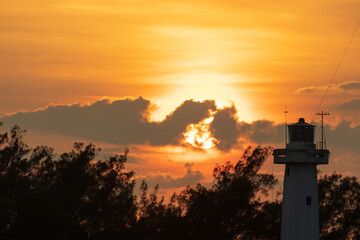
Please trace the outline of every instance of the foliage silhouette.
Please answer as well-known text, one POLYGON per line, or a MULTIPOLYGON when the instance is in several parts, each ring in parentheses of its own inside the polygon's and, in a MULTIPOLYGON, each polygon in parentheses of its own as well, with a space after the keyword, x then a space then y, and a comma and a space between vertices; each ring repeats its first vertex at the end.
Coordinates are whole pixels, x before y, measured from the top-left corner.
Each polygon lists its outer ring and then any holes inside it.
POLYGON ((360 183, 356 177, 344 177, 340 174, 334 173, 331 175, 326 175, 321 178, 319 182, 319 205, 320 237, 324 240, 337 239, 341 240, 346 239, 360 239, 360 183))
MULTIPOLYGON (((75 143, 72 151, 57 156, 51 148, 44 146, 30 148, 24 141, 25 132, 15 125, 9 132, 0 134, 0 239, 161 239, 279 239, 281 206, 281 201, 265 201, 268 192, 278 182, 272 174, 259 173, 259 169, 271 152, 271 148, 247 148, 238 162, 234 164, 227 162, 223 165, 217 165, 213 171, 214 183, 209 187, 200 184, 186 187, 182 192, 173 195, 166 204, 164 197, 158 198, 158 186, 149 195, 147 184, 143 181, 139 197, 134 195, 135 173, 125 169, 128 150, 122 155, 110 157, 104 160, 94 160, 100 150, 91 144, 75 143)), ((321 239, 360 239, 360 185, 356 177, 344 177, 336 173, 319 178, 319 210, 321 233, 321 239)))
POLYGON ((72 152, 62 154, 57 160, 52 149, 43 146, 31 149, 23 142, 23 131, 16 125, 11 131, 0 136, 0 178, 1 234, 0 239, 106 239, 121 238, 126 239, 131 235, 130 231, 131 227, 136 220, 136 205, 133 193, 134 182, 133 178, 134 172, 124 171, 127 151, 121 156, 114 156, 105 161, 93 161, 99 150, 90 144, 86 146, 80 143, 75 143, 72 152))
MULTIPOLYGON (((277 182, 273 175, 265 174, 259 174, 258 170, 271 151, 269 148, 257 148, 253 149, 249 147, 245 152, 241 159, 236 165, 226 162, 225 165, 219 165, 215 168, 213 173, 214 179, 214 184, 210 189, 199 184, 194 187, 188 187, 181 193, 177 196, 177 200, 182 208, 184 212, 185 223, 187 223, 187 239, 278 239, 278 226, 272 222, 267 221, 268 202, 261 202, 260 198, 262 194, 267 194, 267 192, 277 182), (270 234, 265 233, 269 230, 270 234)), ((280 205, 276 201, 274 205, 280 205)))

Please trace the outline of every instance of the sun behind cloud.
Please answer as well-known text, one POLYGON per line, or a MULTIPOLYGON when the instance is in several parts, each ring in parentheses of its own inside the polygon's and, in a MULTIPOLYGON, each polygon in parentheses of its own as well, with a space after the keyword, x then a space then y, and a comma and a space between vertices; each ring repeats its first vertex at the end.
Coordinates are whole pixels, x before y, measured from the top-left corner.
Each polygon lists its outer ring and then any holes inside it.
POLYGON ((193 99, 196 101, 203 101, 209 99, 215 100, 218 108, 234 105, 237 106, 239 118, 245 121, 251 121, 255 116, 250 105, 251 101, 251 97, 244 91, 233 87, 233 83, 245 81, 243 77, 239 75, 229 75, 221 73, 211 72, 207 73, 189 73, 167 76, 168 80, 175 83, 177 87, 170 95, 155 98, 155 102, 159 108, 150 115, 151 121, 159 121, 165 118, 166 114, 187 99, 193 99))
POLYGON ((216 146, 216 139, 211 136, 211 132, 209 130, 209 126, 212 121, 213 121, 214 117, 212 116, 196 124, 191 124, 187 126, 186 130, 183 135, 184 135, 184 138, 185 142, 198 149, 200 149, 204 150, 212 148, 216 146))

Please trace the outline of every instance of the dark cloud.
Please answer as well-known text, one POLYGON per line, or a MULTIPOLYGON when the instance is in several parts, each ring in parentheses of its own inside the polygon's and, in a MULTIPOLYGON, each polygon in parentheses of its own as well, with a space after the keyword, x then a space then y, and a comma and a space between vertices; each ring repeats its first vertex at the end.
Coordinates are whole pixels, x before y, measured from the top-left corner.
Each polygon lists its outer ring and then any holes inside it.
POLYGON ((185 131, 187 126, 190 124, 195 124, 210 116, 209 110, 215 111, 216 109, 215 101, 211 100, 207 100, 202 102, 196 102, 192 100, 188 100, 184 102, 170 114, 166 116, 165 120, 161 122, 157 123, 151 123, 154 127, 152 132, 155 133, 149 139, 149 143, 154 145, 177 144, 185 131))
POLYGON ((268 143, 279 143, 284 141, 284 125, 282 124, 275 124, 274 122, 267 120, 257 120, 259 121, 255 121, 250 124, 249 136, 250 140, 259 144, 268 143))
MULTIPOLYGON (((136 99, 126 99, 113 101, 101 100, 89 105, 57 105, 49 106, 43 109, 30 112, 21 112, 0 118, 6 129, 16 124, 27 130, 33 130, 44 133, 54 133, 77 138, 122 145, 139 144, 149 144, 154 146, 175 145, 182 144, 187 126, 191 124, 197 124, 210 117, 212 111, 214 119, 209 126, 209 130, 216 143, 216 148, 221 151, 228 151, 240 144, 239 139, 248 139, 256 144, 271 145, 284 142, 284 125, 267 120, 260 120, 249 123, 239 121, 236 114, 237 110, 234 106, 221 109, 217 109, 214 100, 199 102, 192 100, 185 101, 171 113, 167 115, 163 121, 151 122, 148 118, 152 108, 151 101, 140 97, 136 99)), ((350 122, 343 121, 334 128, 325 125, 328 147, 335 146, 338 139, 344 139, 339 142, 339 147, 360 151, 359 139, 360 133, 360 126, 351 126, 350 122)), ((354 110, 360 107, 360 98, 341 104, 339 108, 343 110, 354 110)))
POLYGON ((354 110, 358 110, 360 107, 360 99, 353 99, 355 100, 351 100, 343 103, 338 106, 338 109, 348 111, 354 110))
POLYGON ((214 120, 210 123, 210 130, 213 136, 217 141, 216 147, 220 150, 225 151, 229 150, 239 143, 238 141, 239 137, 245 138, 250 140, 255 143, 260 144, 269 144, 280 143, 284 141, 284 124, 277 124, 272 121, 266 120, 260 120, 249 123, 243 122, 239 122, 236 113, 236 108, 234 106, 218 110, 214 116, 214 120))
POLYGON ((210 100, 201 102, 190 100, 185 101, 171 113, 161 122, 150 122, 147 117, 151 108, 151 104, 149 100, 140 97, 136 99, 127 99, 110 102, 109 100, 102 100, 89 105, 82 106, 77 104, 73 105, 58 105, 50 106, 44 109, 30 112, 20 112, 10 116, 5 116, 0 119, 8 127, 17 124, 23 128, 46 133, 57 133, 69 136, 117 144, 143 144, 160 145, 177 144, 188 124, 196 123, 210 116, 209 110, 216 110, 215 102, 210 100))
POLYGON ((327 144, 330 150, 330 152, 337 149, 337 150, 341 149, 350 150, 355 152, 360 153, 360 143, 359 139, 360 133, 360 125, 353 126, 351 122, 349 121, 343 120, 343 121, 339 123, 336 127, 331 127, 327 125, 324 126, 325 130, 326 140, 327 138, 327 144))
POLYGON ((237 144, 237 140, 240 133, 240 129, 238 125, 238 120, 235 114, 237 112, 234 106, 230 107, 219 110, 215 113, 214 118, 210 125, 210 130, 212 135, 217 141, 216 146, 219 150, 226 151, 230 150, 233 146, 237 144))
POLYGON ((199 171, 193 171, 192 168, 194 164, 192 163, 187 163, 183 166, 186 168, 186 173, 184 176, 177 178, 172 175, 173 174, 167 173, 160 173, 162 172, 150 173, 145 176, 137 177, 136 180, 137 184, 141 183, 144 179, 149 186, 150 187, 155 187, 158 183, 160 188, 165 189, 176 188, 185 187, 189 185, 191 186, 194 185, 204 178, 203 174, 199 171))
POLYGON ((339 88, 346 90, 360 89, 360 81, 346 81, 348 82, 344 82, 338 85, 339 88))

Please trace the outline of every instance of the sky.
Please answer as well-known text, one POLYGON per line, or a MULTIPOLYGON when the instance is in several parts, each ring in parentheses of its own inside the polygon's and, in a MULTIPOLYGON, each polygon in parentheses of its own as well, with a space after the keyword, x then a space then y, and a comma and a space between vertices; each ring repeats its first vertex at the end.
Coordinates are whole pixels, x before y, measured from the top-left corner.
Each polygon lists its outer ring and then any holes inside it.
MULTIPOLYGON (((331 156, 329 165, 318 167, 325 173, 336 171, 360 177, 360 117, 358 113, 360 105, 360 30, 355 31, 359 20, 360 1, 355 0, 331 1, 255 1, 153 0, 54 0, 0 0, 0 119, 4 124, 0 130, 6 131, 16 124, 27 130, 27 139, 30 146, 45 145, 53 146, 56 152, 70 151, 74 141, 91 142, 102 148, 102 155, 122 153, 126 146, 130 150, 127 168, 136 171, 138 179, 145 179, 152 184, 159 183, 162 192, 167 193, 198 182, 208 184, 212 182, 212 170, 216 164, 239 160, 242 152, 248 145, 284 148, 284 107, 289 111, 287 118, 289 123, 296 122, 300 116, 318 126, 320 119, 314 114, 321 109, 331 114, 325 118, 325 132, 331 156)), ((281 179, 284 166, 274 165, 269 157, 261 171, 273 173, 281 179)), ((317 142, 320 134, 317 130, 317 142)))

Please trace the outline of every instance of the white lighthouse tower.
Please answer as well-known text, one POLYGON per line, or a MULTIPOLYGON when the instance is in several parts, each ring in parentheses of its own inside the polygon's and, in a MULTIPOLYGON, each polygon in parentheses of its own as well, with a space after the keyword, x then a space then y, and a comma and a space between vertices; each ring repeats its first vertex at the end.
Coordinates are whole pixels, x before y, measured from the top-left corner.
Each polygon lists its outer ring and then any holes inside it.
POLYGON ((288 125, 289 139, 285 149, 276 149, 273 151, 274 159, 274 163, 279 164, 286 164, 285 168, 283 194, 283 200, 281 224, 281 240, 319 240, 318 201, 317 176, 316 164, 328 164, 329 150, 317 149, 314 143, 314 134, 315 126, 310 124, 306 123, 304 119, 300 118, 298 123, 288 125))

